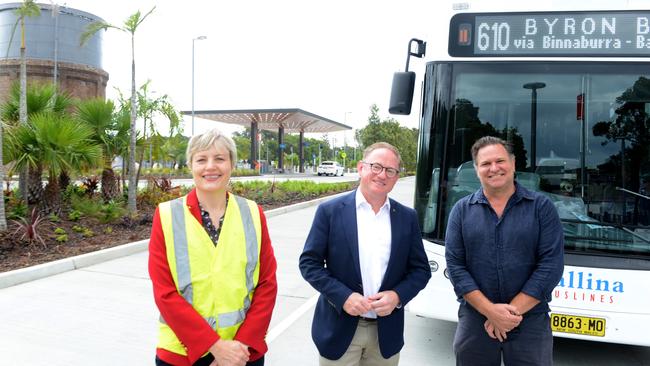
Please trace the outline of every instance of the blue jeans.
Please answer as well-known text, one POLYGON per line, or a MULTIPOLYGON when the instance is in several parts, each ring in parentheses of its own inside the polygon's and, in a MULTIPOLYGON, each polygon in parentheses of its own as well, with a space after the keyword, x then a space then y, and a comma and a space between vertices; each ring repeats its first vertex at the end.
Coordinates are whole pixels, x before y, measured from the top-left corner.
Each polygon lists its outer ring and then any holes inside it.
POLYGON ((459 311, 459 320, 453 344, 457 366, 500 366, 502 358, 505 366, 513 365, 548 366, 553 365, 553 338, 548 314, 544 312, 525 315, 520 325, 507 334, 507 339, 502 343, 496 339, 490 338, 483 327, 486 318, 468 305, 461 305, 459 311))
MULTIPOLYGON (((209 366, 214 359, 214 358, 210 353, 197 361, 192 366, 209 366)), ((264 366, 264 357, 262 357, 255 361, 245 363, 248 366, 264 366)), ((156 356, 155 361, 155 366, 174 366, 161 360, 156 356)))

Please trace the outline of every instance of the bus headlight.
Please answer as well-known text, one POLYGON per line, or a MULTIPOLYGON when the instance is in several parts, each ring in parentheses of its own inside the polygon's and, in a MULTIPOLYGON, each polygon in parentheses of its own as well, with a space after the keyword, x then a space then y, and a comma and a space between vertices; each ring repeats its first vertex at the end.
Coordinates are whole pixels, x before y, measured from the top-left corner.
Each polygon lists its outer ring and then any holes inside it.
POLYGON ((443 275, 448 279, 449 279, 449 275, 447 267, 443 272, 443 275))
POLYGON ((429 262, 430 269, 432 273, 437 271, 439 267, 438 263, 434 260, 429 260, 428 264, 429 262))

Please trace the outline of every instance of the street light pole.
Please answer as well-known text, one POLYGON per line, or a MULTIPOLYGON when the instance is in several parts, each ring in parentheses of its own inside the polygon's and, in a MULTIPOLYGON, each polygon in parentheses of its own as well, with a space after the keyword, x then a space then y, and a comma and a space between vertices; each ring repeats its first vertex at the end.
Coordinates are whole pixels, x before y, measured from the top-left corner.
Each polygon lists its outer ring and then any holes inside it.
POLYGON ((531 82, 523 85, 523 88, 531 90, 531 151, 531 171, 535 173, 536 165, 536 137, 537 115, 537 89, 545 88, 546 84, 542 82, 531 82))
POLYGON ((194 90, 195 92, 194 83, 194 74, 195 64, 194 59, 195 41, 198 40, 204 40, 208 37, 204 36, 199 36, 192 39, 192 78, 191 76, 192 82, 192 110, 191 129, 192 137, 194 134, 194 113, 195 115, 194 106, 194 90))
MULTIPOLYGON (((347 131, 348 130, 344 131, 344 147, 347 152, 347 131)), ((344 122, 347 126, 347 118, 348 114, 352 114, 352 112, 350 111, 346 111, 344 117, 344 122)), ((344 159, 344 170, 346 166, 345 161, 345 157, 344 159)), ((350 171, 348 167, 348 169, 348 174, 350 171)), ((354 160, 356 157, 357 156, 354 156, 354 160)))
POLYGON ((55 24, 54 25, 54 62, 53 79, 53 83, 55 90, 58 90, 58 28, 59 8, 58 4, 54 3, 51 7, 51 14, 54 19, 55 24))

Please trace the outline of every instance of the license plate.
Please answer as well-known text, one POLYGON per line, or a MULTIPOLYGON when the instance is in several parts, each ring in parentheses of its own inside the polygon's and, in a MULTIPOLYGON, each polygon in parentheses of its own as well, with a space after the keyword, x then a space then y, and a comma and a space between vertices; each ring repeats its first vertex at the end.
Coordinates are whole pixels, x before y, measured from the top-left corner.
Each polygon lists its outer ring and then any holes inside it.
POLYGON ((553 331, 558 332, 569 333, 601 337, 605 337, 606 319, 602 318, 587 317, 555 313, 551 313, 550 317, 551 319, 551 327, 553 331))

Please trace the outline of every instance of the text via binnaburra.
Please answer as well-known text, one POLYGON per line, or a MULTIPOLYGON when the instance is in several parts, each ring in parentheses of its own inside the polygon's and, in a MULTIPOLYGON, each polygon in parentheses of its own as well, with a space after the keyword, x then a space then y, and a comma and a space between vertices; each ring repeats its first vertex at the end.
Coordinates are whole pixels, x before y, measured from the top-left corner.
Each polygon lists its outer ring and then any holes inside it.
POLYGON ((620 14, 609 13, 596 15, 586 13, 569 16, 527 15, 480 15, 476 17, 474 50, 476 54, 550 54, 559 55, 563 54, 590 55, 600 54, 613 56, 620 55, 650 55, 650 15, 646 11, 643 15, 630 13, 620 14))

